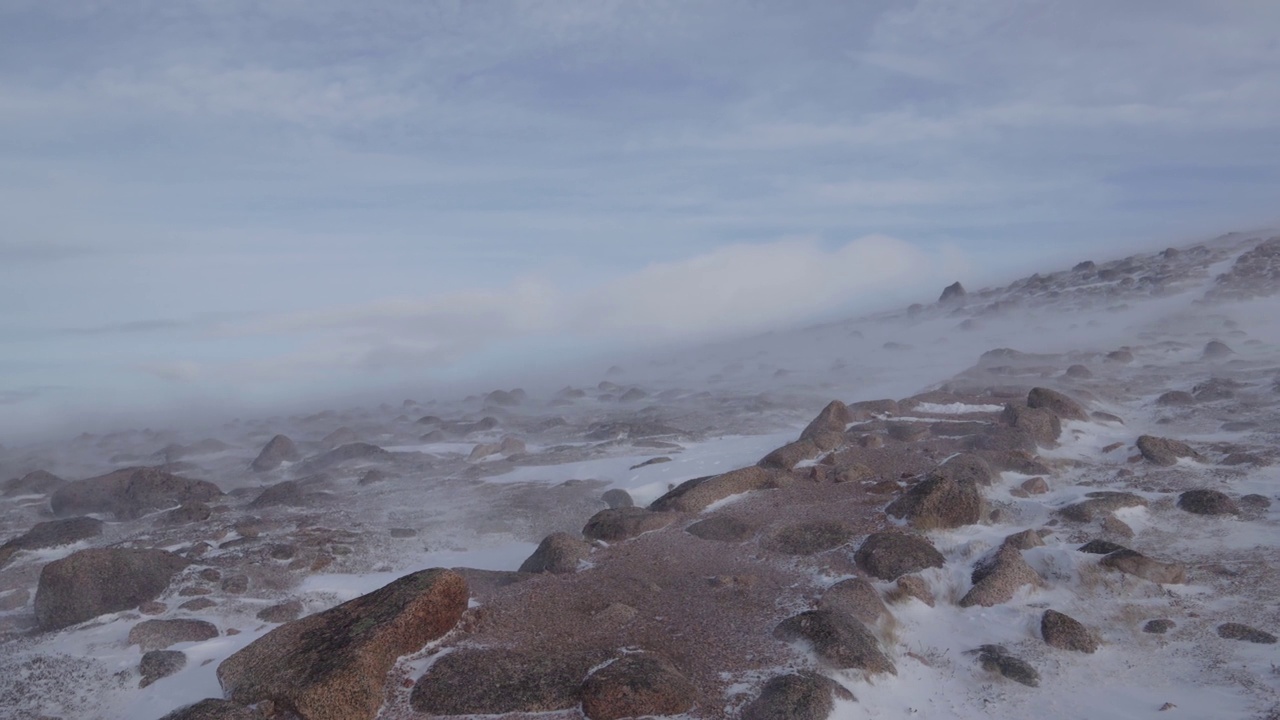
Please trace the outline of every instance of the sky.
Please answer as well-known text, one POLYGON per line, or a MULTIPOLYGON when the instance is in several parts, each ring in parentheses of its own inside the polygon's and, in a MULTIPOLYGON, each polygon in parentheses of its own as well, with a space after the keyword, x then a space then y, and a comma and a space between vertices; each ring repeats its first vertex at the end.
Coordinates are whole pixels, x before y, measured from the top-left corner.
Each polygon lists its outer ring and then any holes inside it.
POLYGON ((1280 4, 1266 0, 944 0, 839 2, 534 0, 479 2, 289 0, 0 0, 0 439, 89 417, 165 405, 254 406, 552 365, 599 350, 694 342, 934 298, 943 284, 1008 281, 1023 273, 1275 224, 1280 183, 1280 4))

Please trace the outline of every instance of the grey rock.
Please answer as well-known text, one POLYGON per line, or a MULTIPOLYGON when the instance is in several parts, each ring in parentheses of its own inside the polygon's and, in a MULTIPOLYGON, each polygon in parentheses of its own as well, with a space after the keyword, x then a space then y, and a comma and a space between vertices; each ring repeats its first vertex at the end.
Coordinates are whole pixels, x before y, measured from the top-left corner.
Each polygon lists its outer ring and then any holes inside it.
POLYGON ((855 561, 860 569, 882 580, 894 580, 904 575, 915 573, 927 568, 941 568, 946 560, 929 541, 921 537, 898 532, 881 532, 870 535, 855 553, 855 561))

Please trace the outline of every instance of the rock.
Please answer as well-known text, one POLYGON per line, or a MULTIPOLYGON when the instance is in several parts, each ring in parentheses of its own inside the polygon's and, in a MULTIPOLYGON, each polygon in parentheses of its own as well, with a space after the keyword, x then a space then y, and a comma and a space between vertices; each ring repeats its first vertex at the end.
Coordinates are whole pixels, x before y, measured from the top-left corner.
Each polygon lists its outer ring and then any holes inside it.
POLYGON ((563 531, 551 534, 544 538, 534 552, 519 568, 519 572, 560 574, 576 572, 580 564, 589 557, 591 550, 590 544, 563 531))
POLYGON ((142 621, 131 628, 128 637, 128 645, 139 645, 143 651, 163 650, 175 644, 187 642, 199 642, 217 637, 219 633, 216 626, 207 621, 190 619, 155 619, 142 621))
POLYGON ((344 445, 358 441, 359 437, 355 431, 348 427, 341 427, 326 435, 320 442, 321 446, 332 450, 344 445))
POLYGON ((254 508, 277 506, 302 506, 306 504, 305 496, 302 488, 298 482, 291 480, 287 480, 266 487, 247 507, 254 508))
POLYGON ((1007 536, 1002 542, 1001 547, 1009 547, 1019 550, 1024 550, 1036 547, 1041 547, 1045 545, 1040 534, 1033 530, 1028 529, 1024 531, 1007 536))
POLYGON ((611 509, 625 508, 634 506, 634 502, 631 496, 626 490, 615 488, 606 491, 601 498, 611 509))
POLYGON ((1147 622, 1143 627, 1143 632, 1151 634, 1165 634, 1171 629, 1175 627, 1175 623, 1169 619, 1154 619, 1147 622))
POLYGON ((42 569, 34 602, 37 623, 42 630, 58 630, 107 613, 137 608, 141 603, 155 599, 167 588, 172 576, 187 566, 188 561, 174 554, 159 550, 114 549, 86 549, 49 563, 42 569))
POLYGON ((1196 489, 1182 493, 1177 502, 1177 507, 1188 512, 1201 515, 1240 515, 1240 510, 1236 503, 1224 493, 1210 489, 1196 489))
POLYGON ((853 415, 849 409, 843 402, 836 400, 828 404, 806 427, 799 436, 799 440, 812 440, 823 434, 832 433, 843 435, 849 423, 853 422, 853 415))
POLYGON ((756 527, 732 516, 722 515, 715 515, 695 523, 686 528, 686 532, 705 540, 725 542, 742 542, 750 539, 756 534, 756 527))
POLYGON ((520 397, 510 392, 502 390, 494 390, 484 397, 484 404, 506 407, 512 407, 520 405, 521 401, 520 397))
POLYGON ((690 681, 667 659, 652 653, 632 653, 624 656, 591 674, 582 685, 581 694, 583 713, 591 720, 605 720, 682 714, 692 708, 696 698, 696 690, 690 681))
POLYGON ((640 508, 631 507, 601 510, 589 519, 582 532, 583 536, 590 539, 614 542, 635 537, 647 532, 660 529, 674 522, 676 517, 674 513, 656 512, 640 508))
POLYGON ((459 573, 438 568, 409 574, 373 592, 308 617, 279 626, 222 662, 217 669, 217 677, 228 698, 248 705, 269 700, 310 720, 372 720, 383 703, 387 674, 397 659, 444 635, 456 625, 468 603, 467 583, 459 573))
POLYGON ((941 304, 960 300, 964 298, 966 294, 966 290, 958 280, 944 289, 938 301, 941 304))
POLYGON ((263 609, 256 614, 256 618, 265 622, 280 624, 295 620, 303 614, 303 605, 300 600, 292 599, 263 609))
POLYGON ((915 442, 923 439, 930 434, 930 429, 925 423, 904 421, 889 423, 886 427, 886 433, 889 438, 901 442, 915 442))
POLYGON ((1049 491, 1049 486, 1043 477, 1033 477, 1020 484, 1018 487, 1029 495, 1035 495, 1044 494, 1049 491))
POLYGON ((161 523, 169 525, 186 524, 208 520, 212 515, 212 509, 204 502, 189 502, 165 513, 161 519, 161 523))
POLYGON ((466 460, 470 462, 475 462, 497 455, 501 452, 501 445, 498 443, 480 443, 474 446, 466 460))
POLYGON ((631 388, 621 395, 617 400, 621 403, 627 403, 639 401, 648 397, 648 393, 638 388, 631 388))
POLYGON ((1200 455, 1184 443, 1165 438, 1148 435, 1143 435, 1137 439, 1136 446, 1143 457, 1151 463, 1161 466, 1174 466, 1179 458, 1187 458, 1200 459, 1200 455))
POLYGON ((1157 406, 1169 407, 1186 406, 1195 404, 1195 398, 1191 393, 1184 391, 1168 391, 1159 396, 1156 401, 1157 406))
POLYGON ((1026 432, 1036 445, 1043 447, 1054 447, 1061 432, 1060 417, 1048 409, 1040 408, 1032 408, 1010 403, 1005 406, 1002 416, 1002 421, 1007 425, 1016 429, 1026 432))
POLYGON ((1227 358, 1234 354, 1234 351, 1224 343, 1218 340, 1213 340, 1206 344, 1203 350, 1202 358, 1214 360, 1227 358))
POLYGON ((658 511, 699 512, 711 504, 736 494, 764 489, 773 486, 780 476, 780 471, 754 466, 735 470, 719 475, 693 479, 683 483, 657 499, 649 506, 649 510, 658 511))
POLYGON ((1000 548, 993 557, 975 567, 972 576, 973 587, 958 603, 960 607, 969 607, 976 606, 989 607, 1007 602, 1012 599, 1019 589, 1028 585, 1039 587, 1044 583, 1039 575, 1026 563, 1019 550, 1011 546, 1005 545, 1000 548))
POLYGON ((5 543, 0 549, 0 568, 5 567, 14 554, 24 550, 33 550, 71 544, 102 535, 103 522, 92 517, 78 517, 66 519, 42 522, 35 525, 26 533, 5 543))
POLYGON ((184 602, 179 605, 179 609, 195 612, 201 611, 217 605, 215 601, 202 597, 184 602))
POLYGON ((1119 544, 1101 539, 1094 539, 1079 547, 1078 551, 1086 554, 1107 555, 1116 552, 1129 550, 1129 548, 1119 544))
POLYGON ((1087 366, 1079 364, 1073 364, 1068 367, 1065 372, 1066 377, 1073 379, 1087 379, 1092 378, 1092 373, 1087 366))
POLYGON ((843 523, 824 521, 814 521, 785 526, 773 533, 763 544, 767 549, 788 555, 807 556, 830 550, 847 543, 853 535, 853 530, 843 523))
POLYGON ((1111 514, 1108 514, 1103 517, 1101 524, 1101 529, 1105 534, 1123 539, 1132 539, 1135 535, 1133 529, 1127 524, 1111 514))
POLYGON ((835 469, 830 478, 831 482, 838 484, 867 481, 876 479, 877 475, 874 470, 860 463, 853 463, 835 469))
POLYGON ((1126 349, 1122 349, 1110 352, 1105 357, 1105 361, 1109 363, 1122 364, 1128 364, 1133 362, 1135 357, 1131 351, 1126 349))
POLYGON ((622 603, 615 602, 593 615, 594 619, 610 627, 617 628, 622 627, 630 623, 638 616, 639 612, 636 608, 622 603))
POLYGON ((1034 409, 1046 409, 1063 419, 1084 421, 1088 420, 1088 414, 1078 402, 1059 392, 1041 387, 1035 387, 1029 393, 1027 399, 1027 407, 1034 409))
POLYGON ((760 467, 788 471, 794 468, 798 463, 815 458, 824 451, 811 440, 797 440, 774 450, 761 459, 758 463, 760 467))
POLYGON ((1258 513, 1263 512, 1270 508, 1272 504, 1271 499, 1259 494, 1248 494, 1240 498, 1239 505, 1243 511, 1258 513))
POLYGON ((894 517, 905 518, 917 529, 926 530, 961 527, 979 522, 983 516, 984 502, 977 485, 972 482, 957 481, 948 473, 935 471, 887 506, 885 512, 894 517))
POLYGON ((45 470, 37 470, 20 477, 4 482, 2 496, 7 497, 26 495, 47 494, 53 492, 67 481, 45 470))
POLYGON ((1193 387, 1192 391, 1194 399, 1201 403, 1206 403, 1235 398, 1235 390, 1241 387, 1240 383, 1232 380, 1219 378, 1212 378, 1193 387))
POLYGON ((144 688, 158 680, 172 675, 185 667, 187 660, 185 653, 180 651, 160 650, 155 650, 144 653, 139 664, 139 671, 142 677, 139 687, 144 688))
POLYGON ((1148 580, 1160 584, 1181 584, 1186 582, 1186 569, 1181 565, 1157 561, 1133 550, 1125 549, 1112 552, 1101 559, 1100 565, 1148 580))
POLYGON ((834 710, 834 698, 849 701, 855 700, 851 693, 833 680, 809 671, 802 671, 772 678, 763 686, 759 695, 742 709, 741 720, 826 720, 834 710))
POLYGON ((896 667, 882 651, 875 636, 857 619, 827 610, 815 610, 801 613, 784 620, 775 628, 774 636, 786 641, 804 640, 810 644, 814 652, 819 658, 837 669, 858 669, 873 673, 885 673, 896 674, 896 667))
POLYGON ((25 607, 30 598, 30 592, 25 588, 17 588, 0 594, 0 612, 7 612, 25 607))
POLYGON ((301 459, 301 455, 293 441, 283 434, 277 434, 266 444, 251 465, 251 469, 257 472, 266 472, 276 469, 286 462, 295 462, 301 459))
POLYGON ((873 625, 890 614, 876 588, 863 578, 851 578, 836 583, 825 590, 819 602, 819 608, 833 612, 848 615, 867 625, 873 625))
POLYGON ((943 475, 959 483, 968 483, 985 486, 991 485, 997 476, 990 466, 983 458, 971 453, 962 453, 953 456, 945 461, 935 470, 935 474, 943 475))
POLYGON ((661 456, 663 457, 654 457, 632 466, 630 466, 629 470, 636 470, 641 468, 664 463, 670 462, 673 460, 669 457, 661 456))
POLYGON ((881 580, 894 580, 903 575, 911 574, 927 568, 942 568, 946 560, 928 540, 918 536, 897 532, 879 532, 869 536, 855 553, 854 557, 858 568, 881 580))
POLYGON ((223 579, 220 585, 223 592, 235 595, 242 594, 248 590, 249 578, 245 575, 237 575, 223 579))
POLYGON ((935 607, 935 598, 927 582, 918 575, 906 575, 897 579, 894 592, 899 595, 901 600, 912 596, 930 607, 935 607))
POLYGON ((1046 610, 1042 616, 1041 627, 1041 634, 1047 644, 1056 648, 1086 653, 1092 653, 1096 651, 1098 646, 1097 642, 1085 626, 1069 616, 1053 610, 1046 610))
POLYGON ((410 705, 416 711, 433 715, 497 715, 507 713, 539 713, 578 708, 583 677, 604 658, 588 653, 561 654, 541 652, 527 652, 495 647, 491 648, 463 648, 452 651, 434 663, 418 681, 410 697, 410 705))
POLYGON ((1230 622, 1219 625, 1216 630, 1218 635, 1224 639, 1237 640, 1260 644, 1277 644, 1277 636, 1241 623, 1230 622))
POLYGON ((131 520, 150 512, 192 502, 207 502, 222 495, 221 490, 213 483, 185 478, 153 468, 128 468, 97 477, 69 482, 63 485, 52 494, 50 504, 54 515, 62 516, 104 513, 121 520, 131 520))
POLYGON ((1066 519, 1078 522, 1091 522, 1095 516, 1113 512, 1117 510, 1129 507, 1143 507, 1147 505, 1147 501, 1136 494, 1118 491, 1095 491, 1086 494, 1086 500, 1065 507, 1058 511, 1059 515, 1066 519))
POLYGON ((342 445, 316 458, 307 461, 307 465, 319 468, 330 466, 353 460, 376 459, 383 458, 391 454, 380 447, 369 443, 359 442, 350 442, 342 445))
POLYGON ((161 720, 261 720, 262 716, 247 707, 226 700, 210 698, 178 709, 164 716, 161 720))
POLYGON ((1028 663, 1008 653, 1007 649, 999 645, 983 645, 978 650, 978 659, 984 669, 990 672, 996 672, 1007 678, 1030 687, 1039 687, 1039 676, 1037 671, 1028 663))
POLYGON ((387 480, 389 476, 383 471, 375 468, 365 471, 357 481, 357 486, 366 486, 387 480))

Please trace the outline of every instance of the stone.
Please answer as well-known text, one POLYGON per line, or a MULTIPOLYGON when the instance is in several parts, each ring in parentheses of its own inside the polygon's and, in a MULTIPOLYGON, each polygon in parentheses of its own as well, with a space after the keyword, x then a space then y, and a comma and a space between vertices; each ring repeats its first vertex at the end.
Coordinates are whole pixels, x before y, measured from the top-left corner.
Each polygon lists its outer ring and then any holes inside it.
POLYGON ((223 592, 235 595, 242 594, 248 590, 249 580, 246 575, 235 575, 222 580, 220 586, 223 592))
POLYGON ((1099 565, 1148 580, 1158 584, 1182 584, 1186 582, 1186 569, 1179 564, 1167 563, 1155 560, 1136 551, 1126 549, 1113 552, 1102 558, 1099 565))
POLYGON ((276 469, 286 462, 295 462, 301 459, 301 455, 294 443, 290 438, 282 434, 277 434, 266 444, 251 464, 251 469, 257 472, 266 472, 276 469))
POLYGON ((209 519, 212 515, 212 508, 204 502, 189 502, 165 513, 161 519, 162 524, 175 525, 202 522, 209 519))
POLYGON ((1024 550, 1036 547, 1040 547, 1044 546, 1044 541, 1040 534, 1034 530, 1029 529, 1007 536, 1002 542, 1001 547, 1011 547, 1017 550, 1024 550))
POLYGON ((614 542, 632 538, 648 532, 663 528, 671 524, 677 517, 674 513, 664 512, 656 512, 642 508, 631 507, 629 508, 606 509, 598 512, 589 519, 582 531, 583 536, 590 539, 614 542))
POLYGON ((1164 634, 1175 627, 1175 624, 1171 619, 1153 619, 1144 624, 1143 628, 1143 632, 1150 634, 1164 634))
POLYGON ((581 563, 589 557, 591 550, 590 544, 567 533, 557 532, 545 537, 534 552, 519 568, 519 572, 564 574, 575 572, 581 563))
POLYGON ((187 566, 188 560, 161 550, 141 550, 112 548, 82 550, 45 565, 40 574, 34 605, 37 622, 42 630, 58 630, 104 614, 137 608, 143 602, 154 600, 167 588, 172 577, 187 566))
POLYGON ((127 468, 97 477, 68 482, 57 489, 50 498, 50 505, 54 514, 61 517, 90 514, 109 514, 120 520, 135 519, 147 513, 192 502, 207 502, 221 496, 222 492, 215 484, 206 481, 188 479, 154 468, 127 468))
POLYGON ((144 653, 139 664, 139 671, 141 675, 140 688, 144 688, 158 680, 172 675, 185 667, 187 662, 186 654, 180 651, 160 650, 155 650, 144 653))
POLYGON ((15 478, 5 482, 2 487, 2 496, 9 497, 27 495, 48 494, 54 491, 67 481, 53 474, 43 470, 35 470, 19 478, 15 478))
POLYGON ((895 580, 904 575, 915 573, 927 568, 942 568, 946 560, 928 540, 918 536, 897 532, 879 532, 869 536, 854 554, 855 562, 860 569, 881 580, 895 580))
POLYGON ((1230 497, 1220 491, 1209 489, 1196 489, 1182 493, 1177 502, 1177 507, 1187 512, 1202 515, 1240 515, 1240 509, 1230 497))
POLYGON ((767 538, 763 544, 767 549, 789 555, 803 556, 812 555, 834 549, 848 542, 853 536, 853 530, 843 523, 824 521, 813 521, 785 526, 776 531, 767 538))
POLYGON ((1143 507, 1147 505, 1147 501, 1142 497, 1132 493, 1117 491, 1095 491, 1086 494, 1086 499, 1063 508, 1057 512, 1065 519, 1077 522, 1090 522, 1097 516, 1113 512, 1120 509, 1131 507, 1143 507))
POLYGON ((256 712, 240 704, 221 699, 211 698, 178 709, 164 716, 161 720, 262 720, 262 716, 256 712))
POLYGON ((802 432, 799 437, 800 440, 813 440, 823 434, 832 433, 843 435, 849 423, 853 422, 853 415, 845 403, 835 400, 828 404, 802 432))
POLYGON ((1168 391, 1159 396, 1156 401, 1156 405, 1164 407, 1177 407, 1194 405, 1196 401, 1195 397, 1191 393, 1184 391, 1168 391))
POLYGON ((667 659, 657 654, 641 652, 625 655, 591 674, 582 684, 581 695, 583 712, 589 720, 619 720, 623 718, 676 715, 686 712, 693 707, 697 693, 692 683, 667 659))
POLYGON ((1219 625, 1216 630, 1218 636, 1225 639, 1236 640, 1260 644, 1277 644, 1277 636, 1241 623, 1231 622, 1219 625))
POLYGON ((854 698, 850 692, 831 679, 810 671, 802 671, 771 678, 762 688, 760 694, 742 709, 741 720, 826 720, 834 710, 834 698, 853 702, 854 698))
POLYGON ((878 591, 867 580, 860 578, 850 578, 836 583, 825 590, 819 601, 819 609, 827 610, 848 615, 869 626, 890 615, 878 591))
POLYGON ((634 502, 631 496, 626 490, 615 488, 606 491, 601 498, 611 509, 630 507, 634 507, 634 502))
POLYGON ((885 512, 894 517, 907 519, 915 528, 923 530, 954 528, 977 523, 982 519, 985 503, 976 483, 955 480, 948 473, 935 470, 886 507, 885 512))
POLYGON ((144 652, 155 650, 163 650, 175 644, 187 642, 199 642, 217 637, 219 633, 216 626, 207 621, 190 619, 154 619, 140 622, 131 628, 128 637, 128 645, 139 645, 144 652))
POLYGON ((983 645, 977 650, 978 660, 985 670, 997 673, 1006 678, 1030 687, 1039 687, 1039 673, 1028 663, 1008 653, 1007 649, 999 645, 983 645))
POLYGON ((1043 477, 1033 477, 1022 482, 1018 487, 1029 495, 1039 495, 1049 492, 1049 487, 1046 481, 1043 477))
POLYGON ((590 653, 570 653, 526 652, 505 648, 459 648, 437 660, 417 682, 410 696, 410 705, 417 712, 443 716, 456 715, 497 715, 507 713, 542 713, 577 708, 581 702, 581 686, 590 669, 606 658, 590 653))
POLYGON ((1044 387, 1035 387, 1029 393, 1027 399, 1027 407, 1034 409, 1047 409, 1062 419, 1084 421, 1088 420, 1088 415, 1082 405, 1075 400, 1059 392, 1044 387))
POLYGON ((735 470, 719 475, 693 479, 683 483, 651 503, 649 510, 657 511, 699 512, 711 504, 737 494, 765 489, 774 485, 782 474, 781 471, 755 466, 735 470))
POLYGON ((951 302, 959 302, 966 296, 966 290, 959 281, 945 287, 939 298, 938 303, 943 304, 951 302))
POLYGON ((1034 446, 1047 447, 1055 447, 1061 432, 1061 422, 1059 416, 1046 408, 1033 408, 1012 403, 1007 403, 1001 417, 1003 423, 1015 429, 1024 431, 1033 442, 1033 447, 1027 449, 1034 450, 1034 446))
POLYGON ((1091 654, 1097 650, 1098 645, 1096 640, 1084 625, 1067 615, 1050 609, 1043 613, 1041 623, 1041 634, 1046 643, 1055 648, 1091 654))
POLYGON ((104 522, 87 516, 38 523, 24 534, 7 542, 0 547, 0 569, 9 563, 11 558, 20 551, 40 549, 72 544, 101 535, 104 522))
POLYGON ((295 620, 303 614, 303 603, 299 600, 293 599, 284 602, 272 605, 259 611, 255 617, 262 621, 270 623, 283 623, 295 620))
POLYGON ((759 461, 759 467, 789 471, 793 469, 798 463, 815 458, 824 451, 813 440, 801 439, 790 443, 774 450, 759 461))
POLYGON ((1174 466, 1180 458, 1200 459, 1200 455, 1186 444, 1175 440, 1148 435, 1143 435, 1137 439, 1136 446, 1144 459, 1158 466, 1174 466))
POLYGON ((686 528, 686 532, 705 540, 724 542, 741 542, 751 539, 755 535, 757 528, 753 525, 731 516, 725 515, 715 515, 692 524, 686 528))
POLYGON ((975 606, 989 607, 1007 602, 1012 599, 1019 589, 1025 586, 1039 587, 1044 583, 1039 575, 1027 564, 1016 547, 1004 545, 994 555, 974 568, 972 576, 973 586, 969 591, 958 603, 960 607, 970 607, 975 606))
POLYGON ((1227 358, 1234 354, 1234 351, 1224 343, 1218 340, 1214 340, 1207 343, 1204 348, 1202 354, 1202 358, 1214 360, 1227 358))
POLYGON ((1079 547, 1078 551, 1088 554, 1103 555, 1108 555, 1114 552, 1130 550, 1128 548, 1120 544, 1101 539, 1094 539, 1079 547))
POLYGON ((926 581, 918 575, 908 575, 897 578, 894 592, 899 595, 901 599, 912 597, 917 599, 930 607, 934 607, 936 601, 933 593, 926 581))
POLYGON ((194 612, 201 611, 216 606, 216 602, 207 598, 201 597, 181 603, 178 607, 183 610, 194 612))
POLYGON ((256 508, 278 506, 302 506, 306 504, 305 496, 301 486, 297 481, 287 480, 266 487, 247 507, 256 508))
POLYGON ((820 659, 836 669, 858 669, 873 673, 883 673, 896 674, 896 668, 890 659, 883 653, 875 636, 858 619, 827 610, 814 610, 804 612, 784 620, 775 628, 774 635, 782 640, 789 641, 803 640, 810 644, 813 651, 820 659))
POLYGON ((387 674, 398 658, 414 652, 450 631, 460 619, 469 599, 466 580, 454 571, 438 568, 411 573, 375 591, 319 613, 277 627, 218 665, 217 678, 229 699, 246 704, 268 701, 311 720, 373 720, 383 703, 387 674))
POLYGON ((1080 364, 1073 364, 1068 367, 1065 372, 1066 377, 1073 379, 1087 379, 1092 378, 1093 375, 1089 368, 1080 364))

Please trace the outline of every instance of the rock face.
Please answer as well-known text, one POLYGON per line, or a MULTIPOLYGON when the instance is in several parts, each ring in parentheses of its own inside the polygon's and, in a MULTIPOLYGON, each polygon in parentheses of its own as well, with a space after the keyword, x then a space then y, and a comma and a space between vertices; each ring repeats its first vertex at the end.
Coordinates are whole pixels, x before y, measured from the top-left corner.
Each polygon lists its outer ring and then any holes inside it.
POLYGON ((433 664, 415 686, 410 697, 410 704, 414 710, 435 715, 494 715, 517 712, 535 713, 569 709, 579 705, 581 685, 591 668, 606 658, 586 654, 556 655, 541 653, 525 653, 505 648, 469 648, 453 651, 433 664))
POLYGON ((610 542, 615 542, 635 537, 647 532, 660 529, 672 523, 676 517, 673 513, 655 512, 641 508, 630 507, 603 510, 590 517, 582 532, 585 538, 610 542))
POLYGON ((1181 509, 1191 513, 1203 515, 1240 515, 1240 510, 1236 503, 1228 496, 1222 492, 1210 489, 1197 489, 1185 492, 1180 495, 1176 505, 1181 509))
POLYGON ((198 642, 218 637, 218 628, 208 621, 190 619, 156 619, 141 622, 131 628, 128 637, 128 645, 139 645, 143 651, 163 650, 175 644, 186 642, 198 642))
POLYGON ((1188 458, 1199 459, 1199 454, 1184 443, 1170 439, 1147 435, 1137 438, 1136 445, 1143 458, 1154 464, 1161 466, 1174 466, 1179 458, 1188 458))
POLYGON ((1089 419, 1085 410, 1078 402, 1059 392, 1041 387, 1035 387, 1029 393, 1027 399, 1027 407, 1034 409, 1046 409, 1063 419, 1085 421, 1089 419))
POLYGON ((652 510, 661 511, 698 512, 715 502, 736 494, 764 489, 771 486, 777 479, 780 473, 776 470, 753 466, 739 469, 720 475, 698 478, 683 483, 657 499, 648 507, 652 510))
POLYGON ((264 447, 256 459, 252 462, 251 467, 255 472, 266 472, 276 469, 285 462, 295 462, 301 459, 301 455, 292 440, 283 434, 276 434, 264 447))
POLYGON ((581 562, 586 560, 590 555, 591 547, 588 543, 567 533, 560 532, 549 535, 543 539, 535 551, 519 568, 519 572, 564 574, 575 572, 581 562))
POLYGON ((834 698, 852 701, 853 695, 833 680, 808 671, 771 678, 762 688, 759 696, 742 709, 741 720, 826 720, 834 709, 834 698))
POLYGON ((1043 638, 1047 644, 1056 648, 1086 653, 1094 653, 1097 648, 1097 642, 1085 626, 1069 616, 1053 610, 1046 610, 1042 616, 1041 631, 1043 638))
POLYGON ((667 659, 653 653, 637 653, 624 656, 589 676, 582 686, 581 693, 583 712, 589 720, 619 720, 623 718, 674 715, 686 712, 693 707, 696 697, 696 690, 690 681, 667 659))
POLYGON ((178 709, 164 716, 161 720, 261 720, 261 715, 241 705, 226 700, 210 698, 178 709))
POLYGON ((1042 579, 1024 560, 1019 550, 1010 545, 1005 545, 988 561, 977 566, 972 575, 973 588, 958 602, 960 607, 984 606, 989 607, 1009 601, 1022 586, 1038 586, 1042 584, 1042 579))
POLYGON ((327 610, 276 628, 224 661, 217 669, 217 677, 225 693, 236 702, 251 704, 268 700, 309 720, 372 720, 382 704, 387 675, 397 658, 418 650, 453 629, 469 602, 467 583, 457 572, 438 568, 411 573, 378 590, 327 610))
POLYGON ((214 484, 206 481, 183 478, 154 468, 128 468, 97 477, 67 483, 54 492, 50 500, 52 512, 59 516, 107 513, 121 520, 130 520, 150 512, 192 502, 207 502, 222 495, 221 490, 214 484))
POLYGON ((35 494, 47 494, 53 491, 66 482, 62 478, 43 470, 36 470, 21 477, 6 481, 2 487, 2 495, 6 497, 35 494))
POLYGON ((179 556, 160 550, 102 549, 80 550, 65 558, 48 563, 41 572, 34 605, 37 622, 41 630, 57 630, 108 613, 131 609, 156 598, 167 588, 172 576, 187 566, 188 562, 179 556))
POLYGON ((882 580, 895 580, 901 576, 911 574, 927 568, 942 568, 946 559, 927 540, 918 536, 894 532, 881 532, 869 536, 855 553, 855 561, 860 569, 882 580))
POLYGON ((976 523, 981 520, 984 507, 982 496, 976 483, 956 479, 948 472, 935 470, 887 507, 885 512, 892 516, 906 519, 915 527, 922 529, 956 528, 976 523))
POLYGON ((16 553, 23 550, 33 550, 70 544, 102 534, 103 522, 94 518, 85 517, 48 521, 39 523, 26 533, 5 543, 0 549, 0 568, 3 568, 16 553))
POLYGON ((781 622, 773 633, 780 639, 789 641, 803 640, 808 642, 817 656, 836 669, 860 669, 872 673, 885 673, 896 674, 896 668, 890 659, 883 653, 875 636, 857 619, 826 610, 815 610, 798 614, 781 622))

